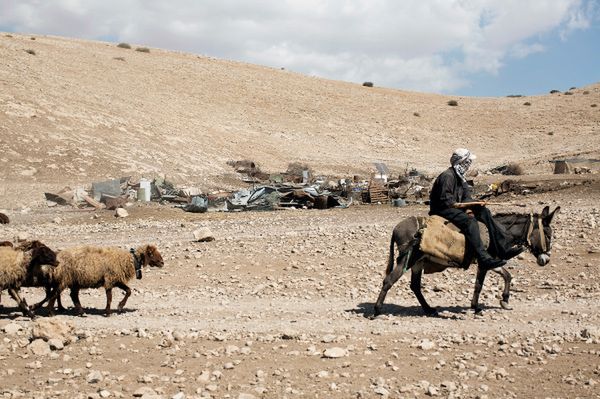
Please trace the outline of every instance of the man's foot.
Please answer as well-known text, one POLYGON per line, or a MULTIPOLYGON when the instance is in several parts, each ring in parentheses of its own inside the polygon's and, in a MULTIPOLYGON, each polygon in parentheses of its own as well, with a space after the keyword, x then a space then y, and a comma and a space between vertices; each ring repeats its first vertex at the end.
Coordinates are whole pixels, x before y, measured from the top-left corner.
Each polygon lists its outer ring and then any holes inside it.
POLYGON ((527 249, 523 246, 515 246, 510 248, 503 254, 502 259, 507 260, 511 259, 517 256, 523 252, 527 249))
POLYGON ((480 268, 485 270, 489 270, 504 266, 507 262, 504 260, 496 258, 488 257, 478 260, 479 269, 480 268))

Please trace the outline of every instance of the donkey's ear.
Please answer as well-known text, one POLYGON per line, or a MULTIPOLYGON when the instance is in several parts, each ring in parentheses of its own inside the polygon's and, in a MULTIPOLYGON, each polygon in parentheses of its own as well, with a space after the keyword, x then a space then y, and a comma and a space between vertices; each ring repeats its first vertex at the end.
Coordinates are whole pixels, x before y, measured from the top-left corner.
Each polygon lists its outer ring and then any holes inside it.
POLYGON ((549 206, 545 206, 542 211, 541 215, 540 215, 542 219, 546 219, 544 218, 548 217, 549 213, 549 206))
POLYGON ((553 218, 560 210, 561 209, 560 206, 557 206, 553 212, 548 215, 544 217, 544 223, 548 226, 551 222, 553 218))

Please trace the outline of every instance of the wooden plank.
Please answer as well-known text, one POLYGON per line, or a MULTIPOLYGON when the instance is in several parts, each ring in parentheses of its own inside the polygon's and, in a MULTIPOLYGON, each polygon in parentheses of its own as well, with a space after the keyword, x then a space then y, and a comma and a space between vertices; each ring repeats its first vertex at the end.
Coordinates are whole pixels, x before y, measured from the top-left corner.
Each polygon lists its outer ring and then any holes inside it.
POLYGON ((83 196, 84 201, 91 205, 92 206, 97 209, 102 209, 106 206, 105 205, 86 195, 87 196, 83 196))

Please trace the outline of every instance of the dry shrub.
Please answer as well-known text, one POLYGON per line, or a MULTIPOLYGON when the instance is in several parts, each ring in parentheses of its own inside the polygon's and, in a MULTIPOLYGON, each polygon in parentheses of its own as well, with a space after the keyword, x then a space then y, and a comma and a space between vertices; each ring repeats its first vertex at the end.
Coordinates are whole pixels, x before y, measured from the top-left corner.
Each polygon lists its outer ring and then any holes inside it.
POLYGON ((26 51, 25 49, 25 52, 32 55, 36 55, 36 52, 35 51, 31 49, 27 49, 26 51))
POLYGON ((591 93, 587 90, 586 90, 581 93, 584 95, 588 95, 591 93))
POLYGON ((458 106, 458 102, 455 100, 450 100, 446 103, 450 106, 458 106))
POLYGON ((550 94, 560 93, 560 91, 555 89, 554 89, 550 91, 550 94))
POLYGON ((566 95, 573 95, 573 92, 569 91, 567 91, 563 94, 566 95))
POLYGON ((125 61, 125 58, 123 57, 115 57, 112 59, 120 61, 125 61))
POLYGON ((597 104, 591 104, 592 109, 593 108, 597 107, 597 104))
POLYGON ((413 115, 417 117, 420 117, 420 113, 418 112, 414 112, 413 115))
POLYGON ((373 87, 373 83, 368 81, 367 81, 362 84, 362 85, 366 87, 373 87))
POLYGON ((509 98, 519 98, 524 96, 520 94, 512 94, 507 96, 509 98))
POLYGON ((504 174, 509 175, 522 175, 524 174, 524 170, 522 166, 520 164, 516 163, 509 163, 506 167, 504 174))
POLYGON ((149 53, 150 53, 150 49, 146 47, 140 47, 136 48, 136 51, 140 52, 149 53))
POLYGON ((117 46, 117 47, 127 49, 131 49, 131 45, 127 43, 119 43, 117 46))
POLYGON ((529 106, 531 106, 531 103, 530 102, 526 102, 522 105, 529 106))

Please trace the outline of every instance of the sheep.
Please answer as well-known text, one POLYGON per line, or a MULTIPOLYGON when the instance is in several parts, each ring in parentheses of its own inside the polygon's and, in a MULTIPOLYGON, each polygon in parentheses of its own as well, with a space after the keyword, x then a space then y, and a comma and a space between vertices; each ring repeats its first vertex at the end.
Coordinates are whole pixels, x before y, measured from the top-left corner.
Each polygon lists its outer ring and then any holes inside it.
MULTIPOLYGON (((47 265, 37 265, 31 269, 26 278, 21 285, 21 287, 44 287, 46 292, 46 296, 43 302, 48 300, 52 287, 52 280, 53 268, 48 268, 47 265)), ((36 240, 32 241, 24 240, 14 244, 9 241, 0 242, 0 246, 10 246, 22 251, 29 251, 35 248, 45 247, 45 245, 36 240)), ((59 295, 57 305, 60 311, 64 311, 65 310, 61 302, 60 296, 59 295)), ((36 310, 39 304, 30 306, 30 309, 34 311, 36 310)))
MULTIPOLYGON (((80 289, 104 287, 106 293, 107 301, 104 315, 111 316, 112 289, 116 287, 121 288, 126 293, 118 305, 118 311, 122 312, 127 300, 131 294, 131 290, 126 283, 135 276, 140 280, 142 276, 141 271, 144 266, 152 266, 163 267, 164 263, 161 255, 154 245, 145 245, 130 251, 117 248, 107 248, 88 246, 77 247, 60 251, 57 257, 59 264, 52 272, 53 290, 49 298, 48 311, 50 315, 54 315, 54 302, 66 288, 70 288, 70 295, 78 315, 84 314, 78 295, 80 289)), ((35 306, 41 306, 45 300, 35 306)))
POLYGON ((0 224, 7 224, 9 223, 9 219, 8 216, 3 213, 0 213, 0 224))
MULTIPOLYGON (((58 263, 56 253, 46 246, 38 242, 30 249, 25 250, 6 246, 0 247, 0 291, 7 289, 12 298, 17 302, 24 315, 33 318, 35 314, 29 308, 24 298, 19 295, 19 289, 23 283, 32 278, 32 274, 39 273, 40 268, 56 267, 58 263)), ((43 271, 41 275, 48 275, 49 271, 43 271)))

